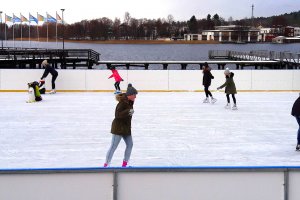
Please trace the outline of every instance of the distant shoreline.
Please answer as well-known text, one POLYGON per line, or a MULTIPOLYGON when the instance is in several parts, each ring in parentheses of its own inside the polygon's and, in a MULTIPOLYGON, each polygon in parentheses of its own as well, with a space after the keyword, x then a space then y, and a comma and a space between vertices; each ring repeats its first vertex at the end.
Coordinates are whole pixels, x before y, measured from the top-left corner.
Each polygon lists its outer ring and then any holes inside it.
MULTIPOLYGON (((195 40, 191 41, 183 40, 67 40, 67 39, 63 42, 78 43, 85 43, 104 44, 221 44, 220 42, 216 41, 209 41, 195 40)), ((41 42, 45 42, 48 40, 45 38, 40 38, 39 41, 41 42)), ((52 42, 56 42, 56 40, 54 39, 50 39, 47 41, 52 42)), ((22 41, 29 41, 29 39, 27 38, 22 38, 22 41)), ((17 38, 14 40, 18 41, 21 41, 21 38, 17 38)), ((37 41, 37 39, 36 38, 32 38, 31 41, 37 41)), ((62 42, 62 40, 57 40, 57 42, 62 42)))

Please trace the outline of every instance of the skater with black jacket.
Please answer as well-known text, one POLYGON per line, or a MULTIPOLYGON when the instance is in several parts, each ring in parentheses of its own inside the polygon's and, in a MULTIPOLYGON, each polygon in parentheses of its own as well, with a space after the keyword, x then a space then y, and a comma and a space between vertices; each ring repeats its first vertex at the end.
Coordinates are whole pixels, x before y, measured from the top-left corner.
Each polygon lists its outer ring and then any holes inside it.
POLYGON ((230 104, 230 93, 232 96, 233 102, 234 104, 232 108, 232 110, 237 110, 237 108, 235 94, 237 94, 237 92, 235 84, 233 79, 234 75, 234 73, 232 72, 230 72, 229 68, 226 68, 224 72, 225 78, 226 78, 226 82, 224 84, 217 88, 217 90, 221 89, 221 88, 225 87, 225 91, 227 100, 227 103, 225 107, 226 109, 230 109, 231 105, 230 104))
POLYGON ((211 84, 211 80, 215 78, 214 77, 211 73, 211 68, 209 67, 207 62, 205 62, 203 68, 203 84, 206 97, 203 102, 204 103, 209 103, 209 95, 211 98, 211 103, 214 103, 218 100, 214 98, 213 97, 210 91, 209 92, 209 88, 211 84))
POLYGON ((300 149, 300 95, 297 100, 294 103, 292 109, 291 115, 295 117, 299 126, 298 131, 297 137, 297 141, 296 150, 299 151, 300 149))
POLYGON ((45 70, 41 78, 41 81, 45 81, 43 80, 48 76, 49 72, 52 76, 51 82, 52 84, 52 91, 51 89, 50 94, 52 94, 56 93, 55 85, 55 81, 58 75, 58 73, 55 69, 55 68, 50 65, 47 61, 48 60, 44 60, 42 63, 42 65, 45 69, 45 70))

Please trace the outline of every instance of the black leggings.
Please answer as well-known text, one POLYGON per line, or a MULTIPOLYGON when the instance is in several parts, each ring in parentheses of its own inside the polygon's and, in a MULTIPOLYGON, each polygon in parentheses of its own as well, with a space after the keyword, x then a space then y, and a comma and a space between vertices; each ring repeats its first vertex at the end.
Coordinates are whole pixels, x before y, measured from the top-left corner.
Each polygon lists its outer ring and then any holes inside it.
POLYGON ((211 98, 212 96, 212 95, 210 91, 208 90, 209 86, 204 86, 204 89, 206 97, 210 96, 211 98))
POLYGON ((120 82, 115 82, 114 87, 115 85, 115 89, 120 91, 121 90, 119 84, 120 86, 120 82))
MULTIPOLYGON (((236 101, 235 96, 236 95, 232 94, 231 93, 234 104, 236 104, 236 101)), ((229 102, 230 104, 230 99, 229 95, 231 94, 226 94, 228 104, 229 102)))
POLYGON ((52 86, 53 91, 55 88, 55 81, 58 75, 59 74, 54 74, 56 75, 52 75, 52 81, 51 79, 52 86))

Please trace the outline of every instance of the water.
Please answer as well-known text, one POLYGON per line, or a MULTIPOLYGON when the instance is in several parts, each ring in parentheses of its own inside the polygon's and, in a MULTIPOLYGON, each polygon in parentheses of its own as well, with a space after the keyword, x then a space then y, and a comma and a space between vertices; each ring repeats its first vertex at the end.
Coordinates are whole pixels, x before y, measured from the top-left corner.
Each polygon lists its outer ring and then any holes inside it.
MULTIPOLYGON (((208 50, 229 50, 247 52, 255 50, 264 50, 280 52, 281 51, 300 52, 300 45, 295 43, 293 44, 274 44, 270 43, 256 44, 189 44, 104 44, 82 43, 65 43, 65 49, 92 49, 102 54, 99 58, 103 61, 128 61, 132 60, 141 61, 145 60, 148 61, 173 61, 180 60, 184 61, 203 60, 208 60, 208 50)), ((62 43, 50 42, 31 42, 31 47, 44 48, 62 48, 62 43)), ((27 41, 23 42, 15 41, 15 47, 30 47, 30 43, 27 41)), ((3 46, 14 46, 12 41, 5 41, 3 46)), ((189 65, 187 69, 199 69, 199 66, 195 66, 189 65)), ((180 69, 180 66, 169 66, 173 69, 180 69)), ((106 69, 106 66, 97 66, 97 68, 106 69)), ((160 69, 163 66, 156 66, 156 69, 160 69)), ((149 69, 151 69, 150 65, 149 69)))

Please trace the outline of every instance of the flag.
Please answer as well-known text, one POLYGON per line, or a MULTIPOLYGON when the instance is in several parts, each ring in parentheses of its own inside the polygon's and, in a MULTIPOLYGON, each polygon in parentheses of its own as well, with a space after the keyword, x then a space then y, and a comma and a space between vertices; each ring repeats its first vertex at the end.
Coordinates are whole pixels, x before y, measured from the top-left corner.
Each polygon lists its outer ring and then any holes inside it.
POLYGON ((56 18, 57 22, 62 22, 62 20, 60 16, 56 13, 56 18))
POLYGON ((5 22, 13 22, 13 21, 12 17, 9 16, 5 14, 5 22))
POLYGON ((51 22, 49 23, 53 22, 56 23, 56 19, 49 14, 47 12, 47 22, 51 22))
POLYGON ((28 19, 21 14, 20 13, 21 22, 28 22, 28 19))
POLYGON ((22 22, 21 19, 13 14, 13 23, 20 22, 22 22))
POLYGON ((35 24, 38 24, 38 19, 33 16, 29 13, 29 21, 33 21, 37 23, 35 24))
POLYGON ((39 14, 37 14, 37 17, 38 21, 46 21, 44 16, 43 16, 39 14))

